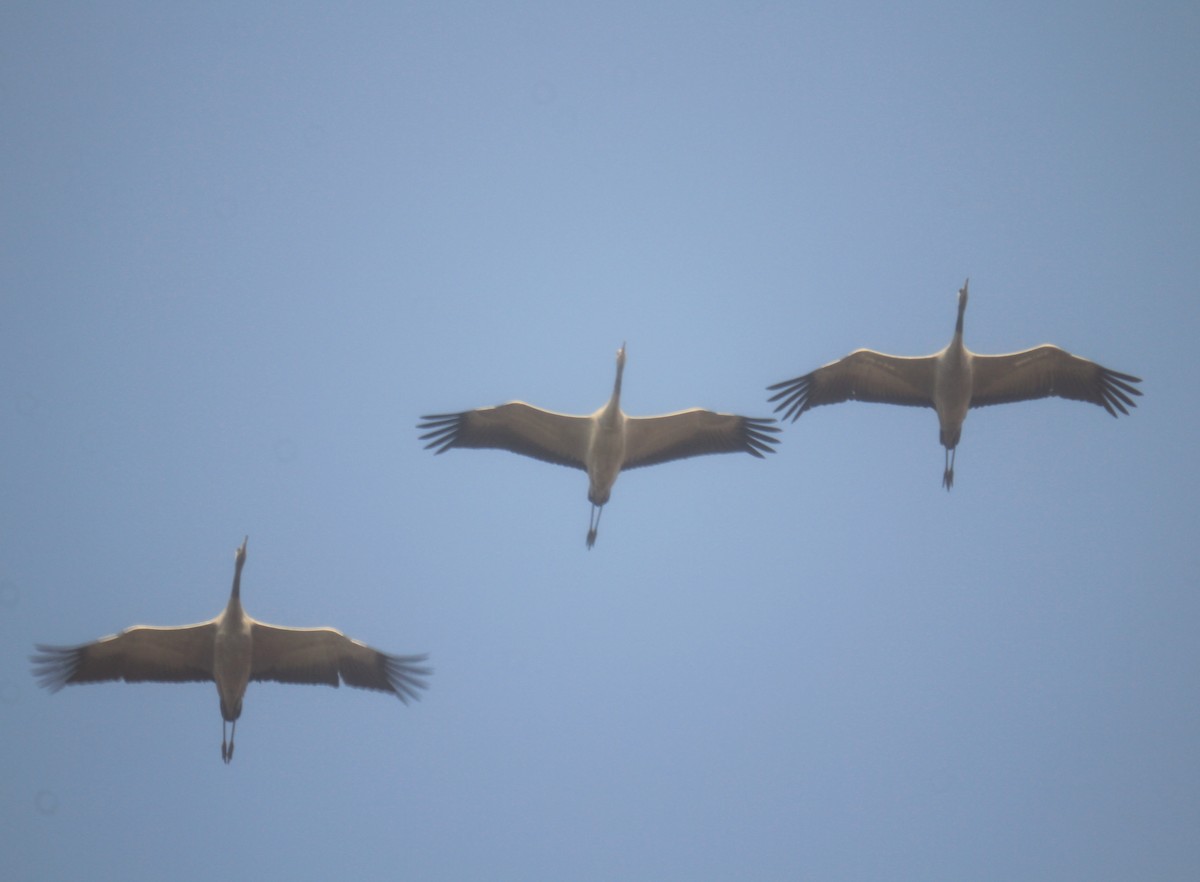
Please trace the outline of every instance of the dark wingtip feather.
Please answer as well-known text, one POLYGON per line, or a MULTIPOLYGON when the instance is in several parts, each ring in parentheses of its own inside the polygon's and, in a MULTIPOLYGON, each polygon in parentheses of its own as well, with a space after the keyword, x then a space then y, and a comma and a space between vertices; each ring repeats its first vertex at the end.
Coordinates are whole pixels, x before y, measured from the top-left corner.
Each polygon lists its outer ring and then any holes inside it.
POLYGON ((33 674, 39 685, 54 693, 67 685, 75 674, 81 661, 82 646, 72 647, 50 646, 35 643, 37 653, 28 657, 33 665, 33 674))
POLYGON ((775 412, 783 412, 781 419, 785 420, 790 419, 794 422, 808 407, 808 400, 812 374, 808 374, 797 378, 780 382, 767 387, 769 391, 776 391, 776 394, 768 398, 769 402, 779 401, 775 408, 775 412))
POLYGON ((437 448, 434 454, 441 454, 455 445, 459 434, 465 413, 422 415, 423 422, 417 425, 418 430, 431 430, 419 436, 419 440, 428 442, 423 449, 437 448))
POLYGON ((407 705, 410 700, 419 700, 421 696, 419 690, 427 689, 428 685, 423 678, 433 675, 432 669, 423 665, 428 658, 428 654, 399 656, 385 655, 385 668, 388 680, 398 698, 407 705))
POLYGON ((747 452, 759 458, 763 458, 763 453, 775 453, 775 447, 780 441, 778 434, 781 430, 776 424, 775 418, 756 418, 744 417, 743 421, 745 448, 747 452))
MULTIPOLYGON (((1105 368, 1106 376, 1130 383, 1138 383, 1142 382, 1142 378, 1105 368)), ((1135 389, 1130 389, 1137 394, 1142 394, 1135 389)))
POLYGON ((1143 391, 1130 384, 1142 382, 1140 378, 1108 369, 1101 368, 1101 399, 1100 404, 1115 418, 1119 409, 1121 414, 1129 415, 1128 407, 1137 407, 1136 403, 1130 396, 1141 396, 1143 391))

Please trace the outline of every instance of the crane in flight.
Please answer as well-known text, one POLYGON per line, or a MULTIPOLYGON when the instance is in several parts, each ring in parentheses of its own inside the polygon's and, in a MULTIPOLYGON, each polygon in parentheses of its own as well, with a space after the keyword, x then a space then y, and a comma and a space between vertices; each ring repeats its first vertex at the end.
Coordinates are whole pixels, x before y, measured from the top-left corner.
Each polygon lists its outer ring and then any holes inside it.
POLYGON ((243 611, 239 587, 248 544, 246 539, 235 552, 235 570, 230 598, 224 610, 208 622, 174 627, 136 625, 93 642, 71 647, 36 645, 38 653, 30 658, 39 684, 55 692, 67 685, 105 681, 152 682, 215 681, 223 720, 222 758, 227 765, 232 760, 236 727, 249 680, 338 686, 340 681, 354 687, 392 693, 405 703, 419 698, 430 670, 422 665, 427 655, 388 655, 332 628, 295 628, 272 625, 254 619, 243 611), (226 741, 226 725, 233 725, 226 741))
POLYGON ((624 343, 616 355, 616 378, 610 400, 591 415, 571 415, 545 410, 520 401, 468 411, 423 416, 418 429, 424 431, 420 438, 439 455, 452 448, 498 448, 544 461, 585 470, 589 478, 588 498, 592 505, 586 541, 589 550, 595 543, 602 508, 607 502, 620 471, 706 454, 744 452, 761 459, 778 441, 773 418, 753 418, 699 409, 685 410, 658 416, 630 417, 621 410, 620 399, 626 352, 624 343))
POLYGON ((963 343, 963 319, 968 300, 969 278, 959 291, 957 321, 951 342, 937 354, 920 357, 901 357, 861 348, 806 375, 771 385, 771 402, 779 401, 775 410, 794 421, 809 408, 852 400, 935 408, 939 419, 941 444, 945 447, 944 487, 948 490, 953 486, 955 453, 969 408, 1055 396, 1098 404, 1114 417, 1137 405, 1131 397, 1143 394, 1131 384, 1141 382, 1140 378, 1114 371, 1049 344, 1013 353, 990 355, 972 353, 963 343))

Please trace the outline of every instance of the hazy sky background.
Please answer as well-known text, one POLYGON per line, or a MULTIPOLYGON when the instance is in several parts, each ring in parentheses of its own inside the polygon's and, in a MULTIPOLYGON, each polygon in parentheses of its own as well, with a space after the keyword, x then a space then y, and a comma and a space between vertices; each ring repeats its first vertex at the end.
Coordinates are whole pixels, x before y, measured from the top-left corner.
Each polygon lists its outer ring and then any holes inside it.
POLYGON ((440 879, 1184 880, 1200 867, 1200 624, 1196 389, 1200 262, 1200 7, 1186 3, 801 3, 62 4, 7 2, 0 9, 3 199, 0 346, 0 827, 8 879, 440 879), (624 409, 646 415, 695 406, 765 417, 767 387, 865 346, 916 356, 942 348, 953 330, 956 289, 971 276, 967 345, 995 353, 1050 342, 1146 380, 1137 411, 1117 421, 1094 406, 1054 400, 973 411, 965 424, 953 493, 945 493, 934 412, 854 403, 805 413, 765 463, 739 454, 673 463, 621 476, 589 553, 585 475, 497 451, 425 452, 414 427, 420 415, 520 400, 586 414, 608 398, 617 346, 628 341, 624 409), (134 623, 183 624, 210 618, 226 603, 236 546, 249 534, 243 599, 252 616, 287 626, 331 625, 391 653, 429 652, 436 672, 419 704, 355 690, 251 684, 231 766, 220 763, 220 715, 214 686, 97 684, 50 694, 36 687, 26 660, 35 642, 82 643, 134 623))

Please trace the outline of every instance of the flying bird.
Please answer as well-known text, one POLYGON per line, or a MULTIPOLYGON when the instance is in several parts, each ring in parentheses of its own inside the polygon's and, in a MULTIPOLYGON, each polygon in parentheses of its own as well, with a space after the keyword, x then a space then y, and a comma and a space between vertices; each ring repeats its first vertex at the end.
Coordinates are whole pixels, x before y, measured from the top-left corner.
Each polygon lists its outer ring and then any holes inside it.
POLYGON ((586 471, 589 478, 588 498, 592 505, 586 541, 589 550, 595 543, 602 507, 607 503, 618 474, 623 470, 706 454, 744 452, 762 459, 778 441, 775 419, 749 417, 692 409, 652 417, 629 417, 619 407, 626 352, 624 343, 616 355, 616 377, 610 401, 590 415, 571 415, 544 410, 520 401, 458 413, 426 415, 418 426, 426 448, 440 454, 454 447, 503 449, 537 459, 586 471))
POLYGON ((235 552, 235 572, 227 608, 210 621, 177 627, 135 626, 87 644, 71 647, 37 645, 38 654, 30 657, 38 683, 55 693, 65 685, 120 680, 128 682, 168 682, 215 681, 223 719, 222 758, 227 765, 232 760, 236 727, 249 680, 339 686, 339 680, 349 686, 393 693, 404 703, 417 698, 431 670, 420 665, 427 655, 390 656, 331 628, 289 628, 262 623, 244 613, 240 598, 240 579, 246 556, 246 539, 235 552), (233 725, 226 741, 227 724, 233 725))
POLYGON ((951 342, 940 352, 924 357, 900 357, 863 348, 800 377, 767 387, 776 393, 768 401, 780 401, 775 410, 794 420, 811 407, 853 400, 935 408, 938 414, 941 444, 945 447, 944 487, 948 490, 953 486, 955 452, 969 408, 1054 396, 1088 402, 1104 407, 1114 417, 1137 405, 1131 397, 1143 394, 1131 384, 1141 382, 1140 378, 1111 370, 1049 344, 1009 354, 984 355, 971 352, 963 344, 963 319, 968 300, 969 278, 959 291, 957 321, 951 342))

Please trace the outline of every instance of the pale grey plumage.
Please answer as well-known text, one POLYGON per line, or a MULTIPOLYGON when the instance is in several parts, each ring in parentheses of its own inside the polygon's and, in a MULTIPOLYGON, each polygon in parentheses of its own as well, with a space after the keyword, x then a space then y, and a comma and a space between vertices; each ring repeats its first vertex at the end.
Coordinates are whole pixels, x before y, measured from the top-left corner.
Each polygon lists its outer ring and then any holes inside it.
POLYGON ((1101 405, 1114 417, 1137 405, 1131 397, 1143 394, 1131 384, 1141 382, 1140 378, 1111 370, 1049 344, 999 356, 972 353, 963 344, 963 319, 968 298, 969 278, 960 290, 956 330, 949 345, 936 354, 920 357, 899 357, 863 348, 806 375, 770 386, 777 412, 783 411, 782 419, 796 420, 804 411, 816 406, 854 400, 936 408, 939 416, 940 441, 947 450, 943 484, 948 491, 953 483, 954 456, 968 408, 1055 396, 1101 405))
POLYGON ((176 627, 134 626, 90 643, 69 647, 37 645, 38 653, 31 657, 35 677, 42 686, 54 692, 67 685, 122 680, 128 682, 168 682, 213 681, 217 684, 223 720, 222 758, 228 763, 233 755, 233 738, 248 681, 340 685, 389 692, 406 702, 418 698, 429 670, 421 665, 426 655, 395 656, 379 651, 332 628, 288 628, 260 622, 243 613, 240 600, 240 578, 246 555, 246 540, 236 551, 234 580, 228 605, 218 616, 206 622, 176 627), (224 723, 234 724, 227 744, 224 723))
POLYGON ((649 417, 628 417, 619 408, 625 353, 624 343, 617 353, 617 372, 611 399, 592 415, 570 415, 541 409, 520 401, 463 412, 423 416, 418 428, 425 431, 419 439, 428 442, 425 446, 440 454, 454 447, 503 449, 540 460, 585 470, 589 476, 589 501, 593 504, 587 537, 587 547, 594 545, 601 507, 608 501, 613 484, 621 471, 704 454, 744 452, 762 459, 778 441, 773 419, 745 417, 696 409, 649 417))

